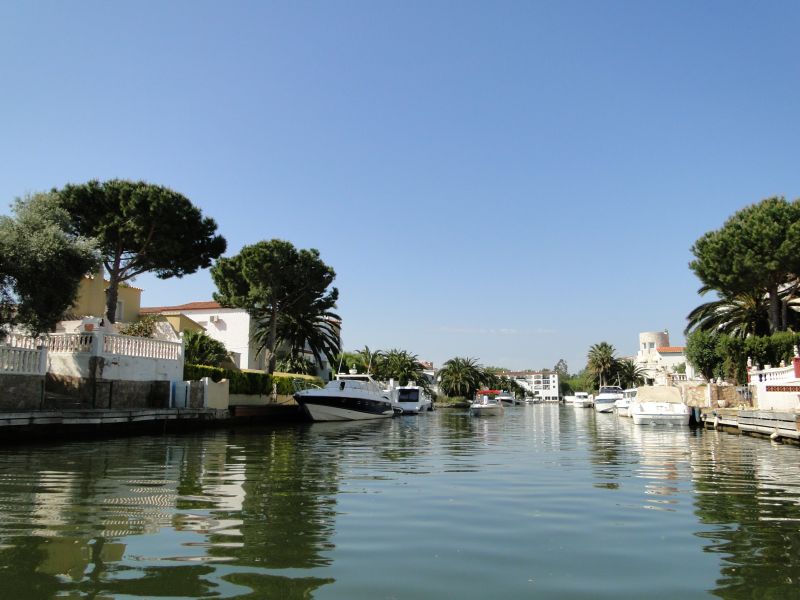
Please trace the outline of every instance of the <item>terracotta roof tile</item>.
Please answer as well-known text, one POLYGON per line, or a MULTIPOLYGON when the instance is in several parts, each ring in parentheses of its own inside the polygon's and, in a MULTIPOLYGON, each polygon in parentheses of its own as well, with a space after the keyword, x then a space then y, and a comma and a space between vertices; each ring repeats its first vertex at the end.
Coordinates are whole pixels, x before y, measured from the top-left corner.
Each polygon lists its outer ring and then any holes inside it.
POLYGON ((656 347, 656 351, 660 353, 683 353, 685 348, 684 347, 670 346, 665 347, 656 347))
POLYGON ((212 301, 203 301, 199 302, 193 302, 181 305, 172 306, 150 307, 140 307, 140 314, 147 314, 167 312, 174 312, 178 311, 182 312, 194 310, 210 310, 221 309, 222 307, 218 302, 212 301))

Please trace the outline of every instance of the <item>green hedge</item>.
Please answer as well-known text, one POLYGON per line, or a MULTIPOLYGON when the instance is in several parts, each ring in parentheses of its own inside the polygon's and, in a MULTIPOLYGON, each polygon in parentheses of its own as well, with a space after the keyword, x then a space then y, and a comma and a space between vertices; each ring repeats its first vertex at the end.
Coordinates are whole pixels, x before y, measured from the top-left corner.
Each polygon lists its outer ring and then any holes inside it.
POLYGON ((231 394, 242 394, 249 395, 272 394, 272 383, 275 382, 278 395, 292 395, 294 392, 293 379, 310 379, 314 384, 322 386, 322 382, 319 378, 292 374, 273 374, 272 378, 268 374, 258 371, 240 371, 207 366, 186 364, 184 368, 184 380, 198 380, 209 376, 213 381, 217 382, 223 379, 228 379, 230 383, 229 390, 231 394))

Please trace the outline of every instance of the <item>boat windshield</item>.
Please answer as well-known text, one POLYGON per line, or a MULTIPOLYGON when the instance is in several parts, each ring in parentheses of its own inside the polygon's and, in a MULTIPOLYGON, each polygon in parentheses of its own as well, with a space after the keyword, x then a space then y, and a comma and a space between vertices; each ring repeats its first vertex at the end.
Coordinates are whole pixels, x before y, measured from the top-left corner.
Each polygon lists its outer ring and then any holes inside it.
POLYGON ((419 399, 419 389, 398 389, 398 402, 417 402, 419 399))
POLYGON ((606 387, 601 387, 599 391, 600 394, 617 394, 622 393, 622 389, 620 387, 614 386, 604 386, 606 387))

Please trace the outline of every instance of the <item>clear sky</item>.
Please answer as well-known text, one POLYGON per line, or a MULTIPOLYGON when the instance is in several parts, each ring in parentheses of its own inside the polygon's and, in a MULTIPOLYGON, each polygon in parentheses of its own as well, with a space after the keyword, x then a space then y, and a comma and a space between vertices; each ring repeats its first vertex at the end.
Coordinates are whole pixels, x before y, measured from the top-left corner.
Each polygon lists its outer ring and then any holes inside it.
MULTIPOLYGON (((212 2, 5 2, 0 3, 0 197, 4 209, 16 196, 95 178, 142 179, 181 191, 217 222, 231 253, 262 239, 285 238, 299 247, 315 247, 336 271, 345 348, 401 348, 439 364, 453 356, 477 357, 483 364, 519 368, 551 367, 563 357, 573 372, 582 368, 589 345, 608 340, 621 355, 635 354, 639 331, 669 329, 673 344, 682 344, 686 313, 702 301, 688 264, 692 242, 740 208, 770 195, 800 196, 800 63, 797 44, 800 2, 597 1, 499 2, 438 1, 212 2)), ((137 279, 146 306, 209 300, 215 288, 207 271, 177 280, 137 279)))

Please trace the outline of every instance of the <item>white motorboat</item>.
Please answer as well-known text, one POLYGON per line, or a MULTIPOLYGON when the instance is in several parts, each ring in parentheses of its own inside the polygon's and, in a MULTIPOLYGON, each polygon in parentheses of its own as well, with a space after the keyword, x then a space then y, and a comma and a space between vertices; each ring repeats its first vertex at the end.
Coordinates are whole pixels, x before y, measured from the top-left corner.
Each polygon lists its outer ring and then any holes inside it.
POLYGON ((391 398, 396 412, 403 414, 418 414, 422 412, 433 410, 433 406, 431 398, 423 388, 412 383, 408 385, 391 388, 391 398))
POLYGON ((623 398, 623 391, 621 387, 617 386, 601 386, 598 393, 594 399, 594 407, 597 412, 605 413, 613 411, 616 401, 623 398))
POLYGON ((615 402, 615 410, 619 416, 630 416, 629 411, 629 407, 632 401, 636 400, 637 388, 630 388, 623 390, 623 397, 615 402))
POLYGON ((498 402, 500 402, 505 406, 511 406, 516 404, 515 397, 511 394, 503 390, 496 398, 498 402))
POLYGON ((340 374, 323 388, 317 387, 295 391, 294 398, 313 421, 344 421, 383 418, 391 417, 394 413, 393 404, 389 396, 369 374, 359 374, 352 372, 348 374, 340 374))
POLYGON ((497 390, 482 390, 477 393, 474 401, 470 406, 470 413, 475 416, 494 415, 503 414, 504 409, 502 403, 496 399, 500 392, 497 390))
POLYGON ((592 406, 592 400, 587 392, 575 392, 575 395, 570 397, 570 402, 574 408, 586 408, 592 406))
POLYGON ((688 425, 691 417, 691 410, 682 400, 680 392, 677 388, 666 386, 647 386, 638 388, 636 399, 632 401, 629 407, 629 414, 637 425, 653 424, 688 425))

